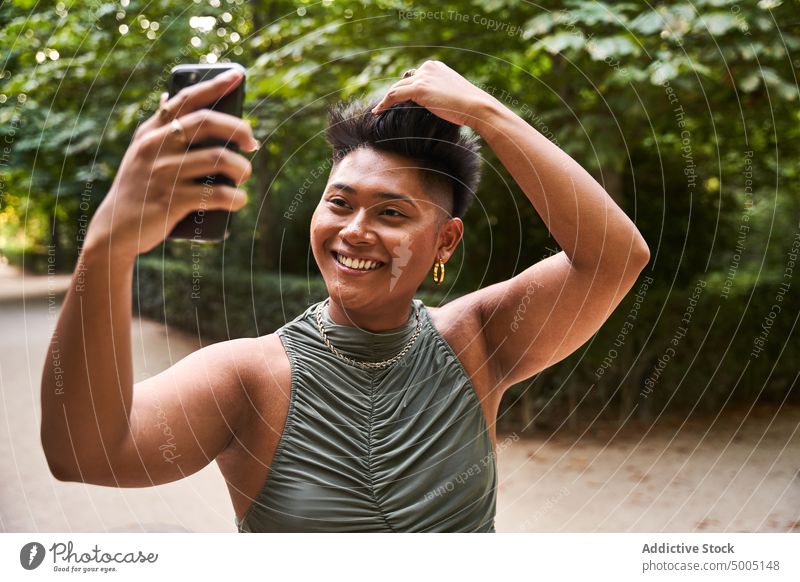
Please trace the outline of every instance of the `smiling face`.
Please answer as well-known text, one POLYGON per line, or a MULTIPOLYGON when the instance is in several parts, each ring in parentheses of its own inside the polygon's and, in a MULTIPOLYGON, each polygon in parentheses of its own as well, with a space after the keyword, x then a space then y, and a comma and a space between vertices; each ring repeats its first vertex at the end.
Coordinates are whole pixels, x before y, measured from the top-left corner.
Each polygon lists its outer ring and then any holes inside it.
POLYGON ((327 285, 331 300, 348 313, 383 320, 390 328, 398 317, 406 318, 408 305, 422 281, 431 274, 434 262, 439 255, 446 263, 464 233, 460 218, 448 219, 442 207, 450 194, 426 182, 415 163, 401 156, 364 147, 354 150, 337 163, 332 170, 327 185, 311 220, 311 240, 314 256, 327 285))

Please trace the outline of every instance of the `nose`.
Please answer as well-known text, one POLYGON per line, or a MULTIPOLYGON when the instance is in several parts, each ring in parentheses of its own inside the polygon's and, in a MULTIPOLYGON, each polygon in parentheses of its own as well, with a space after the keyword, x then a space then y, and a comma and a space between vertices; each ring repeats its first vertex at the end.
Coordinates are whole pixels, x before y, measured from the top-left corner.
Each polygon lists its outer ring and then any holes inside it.
POLYGON ((339 237, 349 244, 355 245, 362 244, 373 244, 376 238, 374 233, 371 229, 365 208, 355 214, 352 218, 340 231, 339 237))

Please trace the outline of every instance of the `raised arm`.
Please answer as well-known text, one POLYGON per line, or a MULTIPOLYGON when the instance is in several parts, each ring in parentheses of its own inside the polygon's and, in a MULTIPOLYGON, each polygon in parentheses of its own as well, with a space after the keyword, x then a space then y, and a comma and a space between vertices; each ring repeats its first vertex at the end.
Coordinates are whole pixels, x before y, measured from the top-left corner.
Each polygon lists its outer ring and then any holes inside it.
POLYGON ((495 98, 472 84, 441 62, 428 61, 412 76, 393 85, 379 109, 409 98, 451 122, 470 126, 480 134, 521 188, 563 251, 536 263, 514 277, 462 297, 447 305, 456 313, 472 312, 478 315, 483 324, 483 338, 491 355, 488 363, 497 389, 502 390, 535 374, 572 353, 595 333, 630 289, 649 259, 648 246, 634 224, 596 181, 572 158, 495 98))
MULTIPOLYGON (((93 217, 50 344, 41 381, 42 411, 41 440, 51 471, 58 479, 121 486, 144 486, 175 480, 207 465, 228 443, 247 414, 247 378, 246 339, 211 345, 181 360, 169 370, 134 386, 130 340, 132 271, 136 256, 158 245, 185 214, 200 207, 239 210, 247 198, 240 189, 216 184, 210 197, 206 185, 195 183, 194 178, 222 172, 239 184, 250 176, 249 160, 224 148, 188 151, 170 130, 170 125, 156 114, 140 126, 124 157, 112 187, 93 217)), ((249 125, 233 117, 201 108, 234 87, 239 80, 218 78, 183 90, 170 104, 192 142, 214 136, 232 140, 247 151, 255 145, 249 125)))

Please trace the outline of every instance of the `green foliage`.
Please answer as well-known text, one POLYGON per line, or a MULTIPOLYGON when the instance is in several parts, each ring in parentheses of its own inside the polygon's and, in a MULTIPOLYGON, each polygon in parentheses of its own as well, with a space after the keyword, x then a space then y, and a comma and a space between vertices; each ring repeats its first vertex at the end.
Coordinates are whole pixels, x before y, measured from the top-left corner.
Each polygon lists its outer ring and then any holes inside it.
POLYGON ((221 14, 224 10, 190 4, 181 11, 165 0, 157 2, 130 1, 125 9, 115 2, 62 2, 54 9, 48 5, 35 6, 18 1, 4 2, 0 22, 3 85, 0 109, 0 137, 9 150, 6 156, 14 178, 0 194, 11 194, 15 204, 5 207, 6 213, 51 223, 42 233, 34 232, 36 238, 23 242, 26 247, 48 244, 57 246, 61 266, 73 265, 82 239, 81 225, 89 218, 109 187, 136 125, 156 110, 159 94, 165 90, 170 68, 176 63, 197 61, 209 46, 194 47, 190 40, 194 33, 188 24, 192 15, 221 14))
MULTIPOLYGON (((607 418, 634 416, 643 420, 655 418, 667 408, 716 413, 726 402, 779 401, 792 393, 799 353, 796 313, 773 319, 768 317, 781 287, 780 279, 741 283, 726 299, 720 299, 724 281, 700 279, 688 287, 671 289, 652 285, 652 275, 646 273, 598 333, 585 345, 563 362, 510 389, 504 401, 503 422, 515 428, 526 423, 519 417, 520 399, 535 398, 539 425, 592 417, 598 412, 607 418), (753 355, 758 337, 764 337, 763 350, 753 355), (569 404, 578 393, 580 403, 569 404), (763 325, 770 326, 765 336, 763 325)), ((308 306, 326 297, 325 284, 320 278, 245 272, 213 263, 213 257, 202 252, 195 263, 144 257, 136 263, 133 306, 138 314, 198 335, 208 342, 269 334, 304 311, 308 306)), ((441 305, 458 297, 439 290, 416 295, 427 305, 441 305)), ((781 302, 788 307, 794 294, 788 293, 781 302)))
MULTIPOLYGON (((254 45, 262 51, 253 62, 251 77, 261 105, 254 111, 266 140, 279 142, 268 162, 271 187, 263 208, 270 208, 269 229, 260 229, 271 257, 288 240, 302 241, 305 233, 296 229, 312 212, 318 196, 305 196, 292 220, 280 218, 308 176, 307 168, 324 155, 324 105, 340 98, 379 96, 404 70, 430 58, 441 59, 504 102, 588 168, 635 220, 659 255, 655 266, 661 278, 688 282, 698 272, 726 266, 727 252, 735 242, 735 222, 742 210, 736 198, 742 189, 743 154, 747 150, 764 151, 753 159, 754 171, 766 177, 773 169, 786 187, 776 194, 789 208, 798 209, 791 191, 799 185, 791 164, 778 164, 774 153, 777 142, 796 155, 796 142, 786 140, 797 133, 797 90, 789 52, 800 42, 792 29, 782 30, 778 24, 797 14, 797 4, 756 5, 721 1, 643 4, 588 1, 530 3, 510 2, 445 2, 427 6, 403 2, 340 2, 316 4, 271 3, 262 28, 254 24, 254 45), (690 133, 689 161, 681 150, 686 130, 690 133), (691 163, 692 177, 683 174, 691 163), (709 191, 709 179, 719 186, 709 191)), ((553 246, 539 218, 491 153, 486 151, 485 176, 477 204, 468 215, 464 246, 470 252, 459 275, 459 288, 464 291, 514 275, 553 246), (502 236, 495 236, 499 224, 505 224, 502 236)), ((758 180, 756 200, 769 198, 770 180, 758 180)), ((308 264, 280 261, 284 268, 306 270, 308 264)), ((301 247, 286 252, 290 257, 305 250, 301 247)))
MULTIPOLYGON (((89 10, 76 4, 52 12, 15 1, 4 7, 0 45, 5 46, 3 126, 15 114, 23 120, 11 149, 16 213, 28 212, 42 220, 63 217, 60 244, 72 257, 79 242, 80 201, 87 195, 92 211, 106 190, 136 124, 153 111, 173 63, 199 61, 208 53, 248 66, 247 114, 266 147, 257 156, 251 208, 237 216, 238 235, 225 250, 232 260, 257 269, 281 268, 300 275, 315 266, 296 257, 307 256, 307 224, 326 178, 325 108, 339 98, 379 96, 402 71, 429 58, 439 58, 494 94, 588 168, 635 219, 651 245, 661 249, 657 268, 662 277, 686 281, 707 268, 723 268, 734 230, 725 225, 742 211, 734 198, 741 189, 742 153, 749 148, 764 152, 752 161, 760 175, 758 199, 769 198, 772 172, 784 187, 775 195, 790 212, 798 210, 797 199, 788 194, 799 186, 796 170, 775 158, 779 142, 783 160, 797 155, 797 89, 790 55, 800 43, 793 29, 779 26, 797 16, 797 3, 662 2, 651 5, 576 0, 569 2, 444 2, 426 6, 400 1, 252 2, 191 3, 179 8, 168 2, 94 3, 89 10), (715 191, 687 184, 680 146, 684 129, 689 129, 696 175, 719 185, 715 191), (189 25, 198 15, 216 19, 206 32, 189 25), (685 128, 675 118, 677 105, 684 111, 685 128)), ((464 247, 471 250, 457 279, 461 291, 510 277, 553 246, 541 221, 491 153, 486 151, 485 179, 477 203, 468 216, 464 247)), ((181 250, 166 249, 169 256, 181 257, 181 250)))
POLYGON ((501 420, 508 429, 534 425, 543 428, 554 428, 565 423, 574 428, 581 427, 598 418, 623 422, 631 418, 649 422, 668 411, 679 410, 700 415, 716 415, 731 403, 773 402, 800 402, 796 381, 800 344, 798 340, 798 312, 788 307, 797 301, 797 289, 786 292, 779 279, 741 281, 725 299, 721 293, 724 282, 718 278, 708 279, 699 278, 686 287, 646 286, 650 274, 644 273, 635 287, 592 339, 569 357, 530 380, 510 388, 504 399, 501 420), (776 302, 784 307, 774 318, 776 302))
MULTIPOLYGON (((310 305, 328 296, 323 279, 274 273, 253 273, 233 268, 226 269, 214 262, 212 256, 199 251, 194 262, 171 260, 160 260, 154 257, 139 258, 135 269, 134 306, 138 314, 196 334, 209 341, 220 341, 240 337, 256 337, 271 333, 301 313, 310 305)), ((416 295, 427 305, 440 305, 444 299, 441 293, 428 292, 416 295)))
MULTIPOLYGON (((235 1, 174 3, 166 0, 119 2, 63 2, 54 9, 31 1, 13 0, 0 10, 0 137, 2 160, 0 190, 0 241, 5 255, 35 257, 54 244, 62 268, 70 268, 81 242, 81 228, 107 190, 136 125, 154 111, 172 65, 207 58, 242 62, 248 69, 246 115, 264 146, 255 157, 249 205, 234 217, 233 235, 225 244, 203 250, 204 264, 225 265, 231 272, 224 285, 204 279, 203 333, 217 339, 265 332, 296 313, 323 289, 313 282, 317 272, 309 246, 309 220, 327 179, 329 150, 323 136, 326 107, 338 99, 378 97, 407 69, 429 59, 440 59, 497 98, 586 167, 634 220, 652 248, 651 270, 668 311, 697 278, 732 285, 732 295, 752 306, 744 319, 749 327, 758 322, 775 293, 766 282, 779 280, 786 264, 786 243, 798 230, 800 129, 795 57, 800 45, 798 2, 713 0, 654 2, 452 0, 423 5, 409 0, 235 1), (213 17, 207 29, 191 27, 195 17, 213 17)), ((534 209, 493 154, 485 148, 484 178, 474 206, 466 216, 465 239, 448 267, 447 299, 510 277, 558 249, 534 209)), ((187 244, 167 243, 152 252, 150 259, 170 265, 162 287, 158 268, 142 259, 139 300, 147 314, 167 313, 167 321, 194 331, 198 316, 185 283, 194 250, 187 244)), ((537 381, 554 390, 566 376, 587 381, 604 349, 589 347, 584 361, 555 366, 537 381)), ((711 321, 709 309, 697 323, 716 327, 704 346, 718 346, 734 329, 735 306, 711 321)), ((725 368, 714 373, 721 399, 734 380, 725 368)), ((635 341, 661 346, 670 326, 635 341)), ((783 346, 791 331, 776 326, 774 346, 783 346)), ((699 346, 702 335, 686 339, 686 357, 699 346)), ((614 318, 604 326, 600 337, 616 327, 614 318)), ((705 374, 694 364, 695 384, 705 374)), ((692 363, 681 359, 675 373, 692 363)))

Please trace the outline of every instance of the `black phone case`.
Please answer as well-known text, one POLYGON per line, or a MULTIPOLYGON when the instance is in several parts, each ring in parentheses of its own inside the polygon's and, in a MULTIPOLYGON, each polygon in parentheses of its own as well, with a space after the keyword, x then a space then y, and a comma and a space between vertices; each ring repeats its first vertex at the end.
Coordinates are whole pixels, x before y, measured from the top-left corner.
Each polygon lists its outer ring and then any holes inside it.
MULTIPOLYGON (((220 242, 229 238, 232 213, 224 210, 205 210, 201 208, 190 213, 179 222, 168 235, 167 239, 187 239, 199 242, 220 242)), ((244 74, 244 68, 236 63, 221 63, 217 64, 178 65, 172 69, 168 85, 169 98, 173 96, 182 88, 209 79, 234 68, 239 68, 244 74)), ((205 107, 241 118, 242 114, 245 85, 245 77, 232 92, 205 107)), ((240 151, 235 142, 213 139, 190 145, 189 150, 207 147, 222 146, 237 152, 240 151)), ((196 179, 196 182, 210 186, 220 183, 236 186, 234 182, 222 174, 215 174, 196 179)), ((204 190, 203 197, 207 196, 204 190)), ((210 189, 207 195, 211 195, 210 189)))

